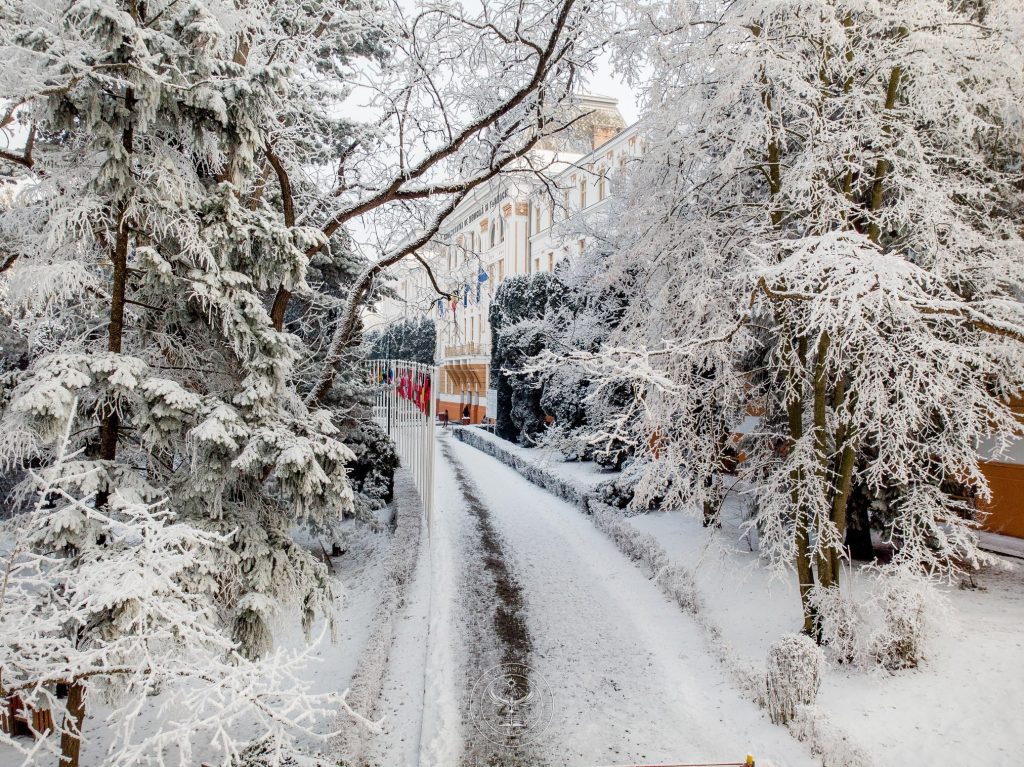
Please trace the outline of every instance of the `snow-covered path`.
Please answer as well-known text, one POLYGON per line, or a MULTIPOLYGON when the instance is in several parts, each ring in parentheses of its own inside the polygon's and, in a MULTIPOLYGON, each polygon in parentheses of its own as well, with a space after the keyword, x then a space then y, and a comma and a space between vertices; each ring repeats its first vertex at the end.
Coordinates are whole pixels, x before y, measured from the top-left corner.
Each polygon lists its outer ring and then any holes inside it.
MULTIPOLYGON (((449 459, 437 461, 439 500, 433 542, 450 556, 472 544, 472 519, 460 494, 467 481, 473 495, 485 505, 490 523, 500 540, 503 562, 520 590, 529 638, 529 665, 551 691, 551 719, 528 763, 564 767, 662 762, 737 762, 749 753, 791 767, 818 764, 783 728, 772 726, 755 705, 743 699, 705 649, 702 631, 658 590, 575 508, 527 482, 519 474, 468 446, 442 436, 449 459)), ((479 590, 460 588, 450 572, 450 559, 435 585, 449 588, 439 599, 457 614, 471 615, 490 607, 475 603, 485 596, 479 590)), ((431 636, 431 645, 441 641, 456 649, 458 636, 431 636)), ((448 666, 449 680, 467 678, 465 657, 461 672, 452 676, 454 659, 448 666)), ((465 699, 460 732, 468 734, 473 723, 465 721, 465 699)), ((466 641, 466 619, 454 626, 466 641)), ((421 764, 441 764, 426 758, 421 764)))

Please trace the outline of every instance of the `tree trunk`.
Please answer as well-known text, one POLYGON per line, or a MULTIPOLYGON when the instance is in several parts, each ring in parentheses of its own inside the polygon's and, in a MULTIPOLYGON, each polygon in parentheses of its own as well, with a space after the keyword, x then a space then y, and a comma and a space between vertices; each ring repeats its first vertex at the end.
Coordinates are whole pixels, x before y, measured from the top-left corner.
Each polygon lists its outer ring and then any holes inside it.
MULTIPOLYGON (((803 631, 811 636, 815 635, 816 615, 810 600, 810 593, 815 583, 810 554, 809 541, 809 511, 799 489, 803 479, 802 471, 794 466, 791 472, 790 479, 792 484, 791 497, 794 507, 796 561, 799 589, 804 619, 803 624, 803 631)), ((791 452, 803 435, 803 402, 801 398, 803 389, 799 377, 799 372, 791 367, 789 373, 791 385, 794 391, 787 404, 787 411, 791 452)), ((798 341, 798 357, 801 362, 806 359, 806 339, 802 337, 798 341)))
MULTIPOLYGON (((122 351, 127 272, 127 259, 129 244, 129 234, 126 219, 126 203, 122 202, 117 218, 117 231, 111 257, 113 269, 108 330, 108 352, 118 353, 122 351)), ((116 410, 112 410, 103 416, 100 433, 100 459, 111 461, 116 458, 117 444, 120 420, 116 410)), ((122 143, 128 155, 131 156, 133 145, 133 126, 131 120, 131 112, 135 102, 133 90, 128 88, 125 95, 125 107, 129 114, 129 121, 122 134, 122 143)), ((97 506, 103 505, 98 497, 97 506)), ((105 503, 106 496, 101 496, 105 503)))
MULTIPOLYGON (((828 334, 823 332, 819 340, 815 362, 813 386, 813 408, 815 452, 818 466, 817 473, 819 480, 825 488, 829 482, 829 463, 827 422, 826 413, 828 388, 827 383, 826 359, 830 343, 828 334)), ((831 515, 827 519, 823 509, 816 517, 818 521, 817 572, 819 582, 827 588, 837 584, 837 574, 833 566, 839 557, 834 557, 831 548, 823 548, 824 533, 831 515)))
MULTIPOLYGON (((884 193, 884 183, 889 167, 888 161, 884 158, 879 158, 876 162, 875 173, 870 192, 869 209, 873 215, 881 209, 884 193)), ((891 70, 887 85, 884 107, 886 112, 892 110, 895 106, 902 74, 902 69, 899 65, 891 70)), ((881 230, 876 218, 872 217, 868 226, 868 235, 872 242, 879 244, 881 230)), ((883 131, 887 137, 892 133, 890 127, 886 122, 883 126, 883 131)))
POLYGON ((79 767, 80 763, 81 735, 85 713, 85 688, 83 682, 75 682, 70 686, 66 705, 67 709, 62 725, 61 740, 61 754, 58 767, 79 767))

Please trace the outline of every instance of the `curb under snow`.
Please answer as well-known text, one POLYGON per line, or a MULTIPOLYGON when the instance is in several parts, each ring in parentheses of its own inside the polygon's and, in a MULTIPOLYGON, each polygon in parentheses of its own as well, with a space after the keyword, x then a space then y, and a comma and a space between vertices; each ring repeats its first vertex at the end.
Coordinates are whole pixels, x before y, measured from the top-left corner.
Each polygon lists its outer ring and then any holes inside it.
MULTIPOLYGON (((566 480, 515 454, 470 427, 452 429, 456 438, 507 465, 533 484, 574 505, 591 518, 597 528, 610 538, 619 550, 651 578, 665 595, 691 616, 702 628, 709 651, 727 671, 742 692, 762 707, 766 707, 765 671, 741 660, 718 625, 708 616, 690 570, 674 562, 654 537, 638 530, 625 521, 619 510, 589 496, 566 480)), ((824 767, 869 767, 871 760, 819 707, 813 705, 802 707, 786 726, 794 737, 807 744, 812 752, 821 757, 824 767)))

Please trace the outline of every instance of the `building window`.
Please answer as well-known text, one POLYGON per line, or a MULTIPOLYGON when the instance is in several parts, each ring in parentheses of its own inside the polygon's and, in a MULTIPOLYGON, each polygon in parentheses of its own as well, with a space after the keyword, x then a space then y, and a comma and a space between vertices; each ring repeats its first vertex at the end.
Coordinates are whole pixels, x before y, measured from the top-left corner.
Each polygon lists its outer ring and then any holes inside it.
POLYGON ((578 243, 578 248, 580 253, 582 254, 585 248, 585 239, 580 239, 578 243))
POLYGON ((534 260, 534 272, 539 272, 540 270, 540 259, 541 258, 537 257, 534 260))
POLYGON ((580 210, 587 208, 587 183, 585 177, 580 183, 580 210))
POLYGON ((548 258, 548 271, 553 273, 554 263, 554 253, 549 251, 548 258))
POLYGON ((499 233, 499 242, 505 242, 505 230, 504 217, 500 215, 498 219, 499 233))
POLYGON ((495 242, 496 232, 496 228, 493 221, 489 227, 490 245, 493 248, 496 243, 495 242))
POLYGON ((606 195, 606 178, 605 171, 602 170, 601 174, 599 177, 597 187, 597 196, 598 202, 603 201, 606 195))
POLYGON ((541 219, 541 210, 539 206, 535 208, 535 234, 540 232, 542 224, 541 219))

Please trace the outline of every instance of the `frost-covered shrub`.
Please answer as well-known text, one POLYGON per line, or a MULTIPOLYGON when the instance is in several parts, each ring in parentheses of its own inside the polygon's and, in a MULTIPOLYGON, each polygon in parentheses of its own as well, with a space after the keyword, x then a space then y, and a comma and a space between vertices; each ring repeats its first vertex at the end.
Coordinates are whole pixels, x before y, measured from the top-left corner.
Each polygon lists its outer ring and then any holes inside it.
POLYGON ((361 518, 387 504, 392 498, 394 482, 394 474, 399 465, 399 458, 394 446, 381 427, 372 422, 368 421, 359 424, 347 437, 346 443, 356 456, 348 465, 349 479, 355 493, 355 515, 361 518))
POLYGON ((594 494, 597 499, 606 504, 621 509, 626 508, 633 499, 635 487, 635 478, 624 474, 618 477, 604 481, 595 487, 594 494))
POLYGON ((604 503, 623 509, 629 508, 633 513, 642 513, 647 510, 660 508, 671 487, 671 482, 663 473, 651 471, 653 465, 647 461, 629 461, 625 466, 621 474, 598 485, 595 489, 595 496, 604 503))
POLYGON ((881 577, 877 599, 882 615, 882 626, 874 634, 871 641, 871 653, 877 663, 890 671, 916 667, 923 658, 923 649, 927 631, 929 609, 937 598, 926 580, 915 574, 900 570, 881 577))
POLYGON ((860 659, 862 651, 863 622, 852 599, 837 586, 825 587, 818 585, 813 588, 810 597, 810 603, 815 613, 816 629, 821 641, 831 652, 836 660, 841 663, 852 663, 860 659))
POLYGON ((245 749, 231 761, 231 767, 335 767, 337 762, 324 759, 311 755, 305 755, 297 752, 293 748, 287 748, 271 739, 267 739, 251 745, 245 749))
POLYGON ((785 724, 794 718, 799 707, 813 703, 819 689, 825 663, 824 653, 811 638, 804 635, 788 634, 783 636, 769 648, 767 663, 766 688, 767 707, 772 721, 778 724, 785 724))
POLYGON ((496 431, 503 438, 529 445, 544 430, 546 414, 541 404, 542 391, 535 376, 521 373, 528 360, 547 348, 552 327, 548 318, 564 299, 565 285, 552 273, 539 273, 529 276, 511 277, 499 286, 489 311, 489 319, 492 331, 492 351, 491 366, 497 398, 496 431))

